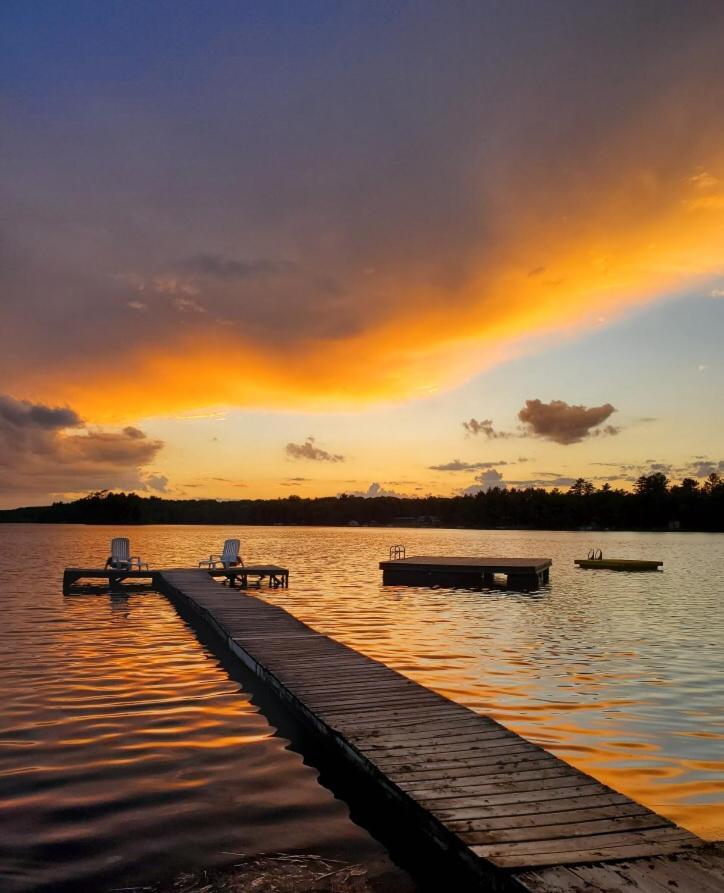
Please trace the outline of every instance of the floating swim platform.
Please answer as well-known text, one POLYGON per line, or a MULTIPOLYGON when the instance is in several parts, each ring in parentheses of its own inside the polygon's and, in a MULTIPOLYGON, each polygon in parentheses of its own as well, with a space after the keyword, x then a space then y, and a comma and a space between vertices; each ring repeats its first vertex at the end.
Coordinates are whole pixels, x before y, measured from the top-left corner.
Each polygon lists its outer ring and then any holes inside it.
POLYGON ((603 569, 623 571, 655 571, 663 566, 663 561, 627 559, 592 559, 577 559, 573 562, 578 566, 585 569, 603 569))
POLYGON ((553 560, 549 558, 522 558, 425 556, 405 557, 403 547, 392 547, 390 560, 380 562, 379 566, 383 573, 383 585, 431 586, 472 588, 492 586, 495 574, 506 575, 507 585, 510 589, 535 590, 549 583, 549 571, 553 560))

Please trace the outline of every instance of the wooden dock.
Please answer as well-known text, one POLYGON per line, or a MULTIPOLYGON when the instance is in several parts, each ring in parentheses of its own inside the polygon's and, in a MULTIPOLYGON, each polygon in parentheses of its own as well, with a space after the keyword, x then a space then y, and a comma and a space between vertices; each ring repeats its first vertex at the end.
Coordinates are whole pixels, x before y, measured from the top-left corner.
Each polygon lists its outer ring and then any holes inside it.
POLYGON ((475 588, 492 586, 495 574, 506 575, 508 588, 526 590, 537 589, 549 582, 549 570, 553 561, 548 558, 444 557, 440 556, 417 556, 394 558, 380 562, 379 566, 383 573, 383 585, 435 586, 475 588))
POLYGON ((585 774, 495 722, 429 690, 385 666, 310 628, 281 608, 248 594, 223 588, 202 570, 157 571, 159 590, 192 611, 220 636, 227 647, 354 772, 384 796, 399 825, 426 845, 432 842, 450 859, 492 890, 544 893, 651 893, 724 890, 724 857, 694 835, 585 774))
MULTIPOLYGON (((110 568, 84 568, 70 567, 65 569, 63 579, 63 594, 68 594, 80 580, 107 580, 110 586, 116 587, 126 580, 148 580, 154 588, 159 589, 161 576, 179 569, 122 570, 110 568)), ((239 565, 227 568, 198 569, 199 573, 218 578, 226 578, 232 587, 238 585, 242 588, 247 588, 252 577, 258 587, 264 579, 271 588, 288 588, 289 569, 275 565, 239 565)), ((189 569, 185 572, 197 572, 197 569, 189 569)))

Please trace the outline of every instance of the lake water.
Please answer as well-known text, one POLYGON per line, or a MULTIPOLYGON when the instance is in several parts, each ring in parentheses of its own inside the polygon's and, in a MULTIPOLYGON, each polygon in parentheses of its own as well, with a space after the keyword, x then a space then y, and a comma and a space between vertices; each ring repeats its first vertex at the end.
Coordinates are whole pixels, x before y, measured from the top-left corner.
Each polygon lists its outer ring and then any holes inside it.
POLYGON ((137 528, 1 525, 0 596, 4 631, 0 643, 0 858, 2 890, 70 889, 139 884, 169 872, 234 860, 229 854, 295 850, 358 860, 374 856, 379 846, 349 820, 345 806, 334 799, 252 704, 241 686, 199 641, 164 598, 156 594, 61 596, 60 583, 64 565, 102 566, 112 533, 130 535, 134 552, 156 566, 189 565, 219 548, 225 536, 240 535, 244 560, 281 563, 291 568, 290 590, 261 590, 261 596, 285 607, 302 620, 477 711, 488 714, 584 770, 709 839, 724 838, 724 539, 721 535, 311 528, 142 527, 137 528), (383 587, 377 565, 396 541, 406 544, 408 554, 533 556, 554 558, 550 586, 535 594, 383 587), (608 556, 663 559, 663 573, 629 574, 574 569, 573 562, 595 544, 608 556))

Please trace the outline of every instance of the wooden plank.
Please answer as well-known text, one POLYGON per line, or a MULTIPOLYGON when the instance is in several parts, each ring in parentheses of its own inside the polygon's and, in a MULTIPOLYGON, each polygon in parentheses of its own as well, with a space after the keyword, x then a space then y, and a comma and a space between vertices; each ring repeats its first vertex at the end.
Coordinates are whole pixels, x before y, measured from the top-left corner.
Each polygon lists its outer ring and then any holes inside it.
POLYGON ((501 807, 495 815, 493 810, 475 818, 452 820, 446 822, 447 826, 459 833, 513 828, 521 829, 541 827, 561 823, 580 823, 605 817, 640 815, 649 815, 650 811, 645 807, 627 802, 605 806, 598 803, 593 804, 594 809, 587 807, 554 809, 555 801, 541 803, 538 808, 526 814, 518 808, 506 811, 501 807))
POLYGON ((540 817, 547 818, 562 812, 586 811, 591 807, 597 807, 597 814, 605 815, 608 808, 613 805, 619 808, 624 805, 629 809, 646 809, 629 800, 625 795, 599 791, 594 793, 557 797, 542 796, 537 799, 523 801, 519 799, 512 802, 488 802, 487 798, 483 804, 448 808, 436 808, 435 811, 453 831, 476 827, 478 822, 482 824, 493 822, 498 818, 503 822, 508 822, 512 818, 517 819, 517 824, 523 826, 527 820, 534 820, 540 817))
POLYGON ((378 750, 374 752, 376 761, 393 771, 398 767, 414 767, 416 771, 435 770, 447 768, 452 769, 469 765, 495 764, 502 762, 512 766, 520 762, 538 761, 544 759, 552 760, 556 763, 561 764, 555 756, 545 751, 531 747, 524 742, 502 739, 495 739, 490 743, 459 750, 442 748, 438 754, 423 753, 419 754, 412 746, 401 753, 399 750, 378 750))
POLYGON ((502 858, 520 857, 524 865, 527 858, 537 859, 539 855, 555 854, 564 858, 559 859, 559 865, 566 861, 582 862, 597 861, 611 855, 611 851, 638 845, 650 845, 660 843, 684 843, 696 841, 695 837, 682 829, 670 827, 643 830, 585 835, 552 840, 528 841, 517 843, 496 843, 476 845, 471 847, 476 854, 487 857, 502 858), (598 853, 597 857, 591 857, 591 853, 598 853))
MULTIPOLYGON (((530 792, 554 791, 581 786, 582 778, 570 776, 563 768, 535 774, 535 778, 518 781, 484 782, 472 784, 453 784, 448 782, 426 787, 414 786, 417 800, 424 798, 427 802, 434 800, 459 799, 473 794, 486 795, 501 794, 505 795, 530 792)), ((602 785, 592 782, 598 789, 605 790, 602 785)), ((405 787, 403 781, 400 786, 405 787)))
POLYGON ((415 722, 405 725, 403 730, 397 727, 391 729, 363 726, 356 728, 346 728, 346 735, 353 740, 364 741, 369 748, 389 749, 410 747, 413 741, 439 742, 442 736, 446 741, 454 738, 456 741, 479 740, 491 740, 495 738, 510 738, 510 732, 482 717, 483 723, 477 724, 472 716, 415 722))
POLYGON ((333 697, 321 699, 315 699, 315 711, 326 714, 354 714, 365 708, 371 711, 380 711, 400 708, 426 706, 430 703, 425 693, 392 692, 374 699, 370 695, 348 696, 337 698, 333 697))
MULTIPOLYGON (((528 891, 532 893, 614 893, 611 888, 594 885, 584 882, 573 873, 570 867, 557 866, 548 868, 515 873, 515 879, 518 885, 517 889, 528 891)), ((636 889, 631 889, 626 893, 640 893, 636 889)), ((620 887, 616 893, 622 893, 620 887)))
POLYGON ((443 766, 418 769, 413 765, 392 767, 377 761, 391 778, 403 781, 408 785, 419 783, 421 786, 431 781, 455 781, 462 779, 469 783, 475 783, 478 779, 483 780, 493 776, 506 776, 514 780, 529 777, 540 777, 539 773, 555 768, 557 772, 561 772, 556 760, 550 756, 546 758, 512 764, 504 760, 488 761, 469 761, 454 767, 443 766))
MULTIPOLYGON (((590 866, 574 865, 569 867, 572 874, 579 882, 588 885, 595 885, 607 891, 620 890, 625 886, 627 891, 632 889, 638 893, 671 893, 676 890, 676 886, 672 887, 669 881, 660 871, 661 866, 649 861, 642 860, 637 863, 633 862, 627 864, 627 868, 623 874, 619 873, 616 863, 590 866), (641 862, 648 867, 641 868, 641 862)), ((704 893, 698 889, 696 893, 704 893)))
POLYGON ((621 833, 667 827, 667 823, 660 817, 648 811, 643 814, 631 816, 615 816, 608 818, 581 820, 566 823, 543 825, 537 825, 533 827, 493 828, 460 833, 461 838, 471 845, 494 844, 499 841, 510 842, 532 842, 589 836, 612 833, 621 833))
POLYGON ((407 720, 415 722, 423 718, 434 718, 440 716, 442 711, 438 705, 406 707, 368 710, 363 713, 345 714, 344 721, 345 729, 348 723, 358 723, 362 717, 373 723, 393 722, 402 726, 407 720))
MULTIPOLYGON (((537 866, 577 865, 583 863, 604 863, 608 861, 617 861, 648 858, 661 855, 679 855, 685 852, 687 848, 699 845, 690 843, 685 838, 666 841, 660 840, 648 843, 644 842, 607 848, 602 847, 572 851, 562 851, 522 855, 518 853, 510 855, 494 853, 495 864, 500 868, 513 870, 523 867, 527 863, 530 867, 537 866)), ((619 878, 619 886, 608 888, 616 893, 622 893, 624 886, 619 878)), ((579 886, 572 889, 571 893, 576 893, 580 887, 580 880, 579 886)), ((626 884, 625 890, 628 891, 630 884, 626 884)))
POLYGON ((543 756, 550 757, 548 753, 529 744, 504 737, 482 741, 478 740, 472 741, 464 741, 460 744, 452 738, 450 747, 432 751, 412 746, 404 748, 375 748, 375 759, 391 768, 397 765, 407 765, 412 761, 431 767, 446 764, 453 766, 462 764, 466 761, 481 756, 496 758, 507 754, 524 755, 539 758, 543 756))

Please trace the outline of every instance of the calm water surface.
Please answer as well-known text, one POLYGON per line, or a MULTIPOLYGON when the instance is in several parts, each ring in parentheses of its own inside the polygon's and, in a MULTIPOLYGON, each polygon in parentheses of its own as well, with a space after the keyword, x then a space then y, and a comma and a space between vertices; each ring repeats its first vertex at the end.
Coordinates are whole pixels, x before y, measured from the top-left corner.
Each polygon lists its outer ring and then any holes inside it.
POLYGON ((479 712, 489 714, 572 763, 707 838, 724 838, 724 537, 718 535, 366 529, 179 527, 109 528, 12 525, 0 528, 0 594, 4 610, 0 689, 0 857, 15 879, 65 872, 68 878, 113 872, 137 880, 160 870, 225 860, 222 851, 251 852, 286 849, 367 854, 374 845, 347 820, 345 808, 315 783, 315 774, 292 753, 161 596, 146 593, 115 601, 106 596, 61 597, 60 574, 64 564, 97 565, 105 560, 110 533, 127 533, 136 552, 156 566, 183 565, 218 550, 225 536, 241 535, 244 559, 283 563, 291 568, 291 589, 260 593, 314 626, 479 712), (536 594, 382 587, 377 563, 398 540, 412 554, 552 556, 551 586, 536 594), (610 556, 664 559, 663 574, 627 574, 575 570, 572 562, 594 544, 610 556))
MULTIPOLYGON (((151 592, 118 597, 87 595, 62 597, 58 581, 67 556, 104 559, 108 529, 0 526, 0 605, 3 609, 0 642, 0 891, 95 891, 146 883, 184 870, 236 862, 239 854, 297 851, 357 862, 382 854, 382 848, 349 819, 347 807, 318 784, 316 771, 302 762, 257 710, 241 687, 206 649, 163 596, 151 592)), ((160 530, 157 539, 174 537, 160 530)), ((200 531, 199 543, 210 537, 200 531)))

